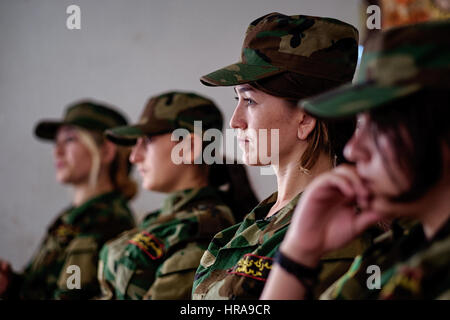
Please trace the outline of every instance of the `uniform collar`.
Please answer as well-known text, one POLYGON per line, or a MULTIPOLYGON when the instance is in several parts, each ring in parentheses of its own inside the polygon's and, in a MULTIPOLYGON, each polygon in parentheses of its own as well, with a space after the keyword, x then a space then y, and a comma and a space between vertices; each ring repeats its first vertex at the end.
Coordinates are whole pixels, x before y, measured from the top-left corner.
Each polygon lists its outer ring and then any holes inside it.
POLYGON ((165 200, 161 209, 161 215, 170 214, 174 212, 180 211, 183 207, 189 203, 208 197, 209 198, 220 198, 218 191, 214 188, 210 186, 199 188, 193 188, 175 192, 169 195, 165 200))
POLYGON ((253 210, 255 219, 258 220, 265 220, 269 221, 273 219, 282 219, 287 216, 291 214, 298 202, 301 193, 298 194, 283 207, 270 217, 266 219, 266 216, 269 212, 272 207, 275 203, 279 192, 275 192, 264 200, 259 203, 253 210))
POLYGON ((91 198, 79 206, 77 207, 72 206, 64 213, 62 218, 64 222, 68 224, 72 224, 91 207, 99 205, 101 203, 107 203, 118 197, 122 197, 120 193, 116 191, 111 191, 91 198))
POLYGON ((255 222, 258 224, 265 225, 269 223, 271 224, 271 229, 275 231, 281 228, 290 223, 293 212, 296 206, 301 195, 301 193, 297 194, 290 202, 271 216, 267 218, 266 217, 272 207, 275 203, 277 198, 278 193, 274 191, 274 193, 264 200, 259 203, 244 220, 241 230, 246 228, 255 222))

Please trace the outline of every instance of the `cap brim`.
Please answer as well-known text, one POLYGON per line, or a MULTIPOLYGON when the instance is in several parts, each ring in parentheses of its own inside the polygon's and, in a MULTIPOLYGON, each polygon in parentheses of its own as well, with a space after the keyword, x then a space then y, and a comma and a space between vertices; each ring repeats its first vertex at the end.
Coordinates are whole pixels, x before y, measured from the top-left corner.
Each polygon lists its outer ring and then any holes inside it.
POLYGON ((115 144, 127 146, 131 146, 135 145, 138 138, 143 136, 147 134, 142 130, 142 125, 134 125, 132 126, 123 126, 110 129, 106 130, 105 133, 106 138, 115 144))
POLYGON ((35 128, 34 132, 37 137, 47 140, 54 140, 56 136, 58 130, 61 126, 66 125, 66 123, 59 121, 53 121, 49 120, 51 121, 45 121, 39 122, 35 128))
POLYGON ((284 69, 272 66, 268 66, 250 65, 238 62, 213 72, 201 77, 200 80, 204 85, 209 86, 233 86, 247 83, 255 81, 271 76, 278 74, 285 71, 284 69))
POLYGON ((421 86, 417 84, 401 85, 393 85, 389 86, 377 84, 373 82, 369 82, 355 85, 349 84, 342 86, 317 96, 299 101, 298 105, 310 113, 316 116, 326 118, 337 118, 350 116, 362 112, 384 105, 394 100, 413 93, 420 90, 421 86))

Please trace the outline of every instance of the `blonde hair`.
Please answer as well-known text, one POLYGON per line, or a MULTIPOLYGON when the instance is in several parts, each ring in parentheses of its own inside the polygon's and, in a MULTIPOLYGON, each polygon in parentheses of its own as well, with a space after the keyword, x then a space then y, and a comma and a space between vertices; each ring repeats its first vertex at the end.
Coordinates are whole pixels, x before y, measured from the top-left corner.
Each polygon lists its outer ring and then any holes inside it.
MULTIPOLYGON (((128 160, 131 150, 128 148, 120 146, 115 146, 117 147, 115 156, 109 167, 109 177, 115 190, 119 191, 126 199, 132 199, 137 193, 138 189, 136 183, 129 175, 131 169, 131 165, 128 160)), ((100 151, 99 147, 106 141, 103 135, 95 131, 90 131, 85 129, 77 128, 76 129, 82 143, 88 148, 92 156, 92 163, 89 178, 89 184, 91 187, 95 187, 97 183, 101 166, 100 151)))

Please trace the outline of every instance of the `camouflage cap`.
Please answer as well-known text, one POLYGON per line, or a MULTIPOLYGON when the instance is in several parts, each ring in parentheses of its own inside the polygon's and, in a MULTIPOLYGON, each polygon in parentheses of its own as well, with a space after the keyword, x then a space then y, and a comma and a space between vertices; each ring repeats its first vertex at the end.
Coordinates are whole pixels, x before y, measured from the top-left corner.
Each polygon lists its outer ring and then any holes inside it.
POLYGON ((358 30, 351 25, 335 19, 301 15, 289 16, 278 13, 271 13, 255 20, 248 27, 242 48, 241 61, 201 77, 200 81, 205 85, 214 86, 232 86, 255 81, 288 71, 311 77, 336 81, 341 83, 351 81, 356 67, 358 55, 358 30))
POLYGON ((124 145, 134 145, 137 138, 146 135, 155 135, 167 133, 179 128, 184 128, 192 132, 194 131, 194 121, 201 121, 203 130, 214 128, 221 130, 223 125, 223 118, 221 112, 214 103, 209 99, 191 92, 180 92, 169 92, 150 98, 137 124, 129 126, 123 126, 111 129, 106 131, 106 135, 109 140, 117 144, 124 145))
POLYGON ((68 107, 62 120, 44 120, 38 123, 35 129, 35 135, 43 139, 53 140, 54 139, 59 128, 64 125, 70 125, 101 132, 109 128, 127 124, 126 118, 120 113, 114 109, 90 100, 84 100, 73 104, 68 107))
POLYGON ((425 88, 450 90, 450 19, 446 20, 429 22, 394 28, 376 34, 368 40, 357 75, 354 85, 345 85, 338 88, 312 98, 301 100, 298 105, 315 115, 323 117, 341 117, 354 114, 383 105, 399 98, 404 97, 425 88))

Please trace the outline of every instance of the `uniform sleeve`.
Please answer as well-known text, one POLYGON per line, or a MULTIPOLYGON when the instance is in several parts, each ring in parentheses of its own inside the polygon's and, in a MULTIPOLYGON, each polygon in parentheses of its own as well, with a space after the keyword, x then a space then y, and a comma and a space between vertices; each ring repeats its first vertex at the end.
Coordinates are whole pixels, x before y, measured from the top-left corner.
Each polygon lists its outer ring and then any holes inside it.
POLYGON ((160 266, 156 274, 155 280, 150 288, 143 298, 145 299, 164 300, 189 300, 191 295, 192 287, 195 273, 198 267, 201 258, 207 246, 199 243, 190 243, 182 249, 177 251, 164 261, 160 266))
POLYGON ((162 289, 170 279, 176 279, 175 273, 178 273, 179 284, 185 284, 189 281, 192 286, 193 275, 201 257, 200 249, 194 250, 186 244, 196 242, 200 239, 204 242, 205 232, 205 224, 209 217, 215 221, 223 218, 220 213, 209 210, 199 210, 195 209, 172 217, 146 226, 146 228, 125 235, 120 239, 108 244, 101 252, 102 267, 103 269, 101 277, 105 280, 101 290, 105 293, 112 292, 109 296, 121 299, 131 299, 154 298, 162 293, 162 289), (192 252, 192 256, 185 253, 192 252), (168 275, 172 272, 172 277, 168 275))
POLYGON ((349 270, 353 263, 355 258, 356 257, 364 252, 370 244, 370 239, 366 239, 365 237, 359 237, 343 248, 333 251, 321 258, 322 269, 319 275, 318 283, 314 289, 314 297, 317 298, 331 286, 349 270))
POLYGON ((66 258, 58 278, 57 287, 54 294, 54 298, 63 300, 70 299, 89 299, 99 294, 99 286, 97 278, 98 244, 95 238, 90 236, 80 236, 71 241, 66 250, 66 258))
POLYGON ((379 299, 393 300, 442 299, 449 296, 450 288, 450 236, 446 239, 433 243, 430 247, 415 254, 405 261, 398 263, 386 272, 390 275, 386 283, 382 283, 379 299))
POLYGON ((226 245, 235 235, 237 231, 240 227, 241 223, 239 223, 228 228, 216 234, 210 243, 207 249, 202 256, 198 267, 195 274, 193 286, 192 293, 193 294, 198 286, 204 279, 208 277, 209 268, 215 263, 217 255, 220 249, 226 245))

